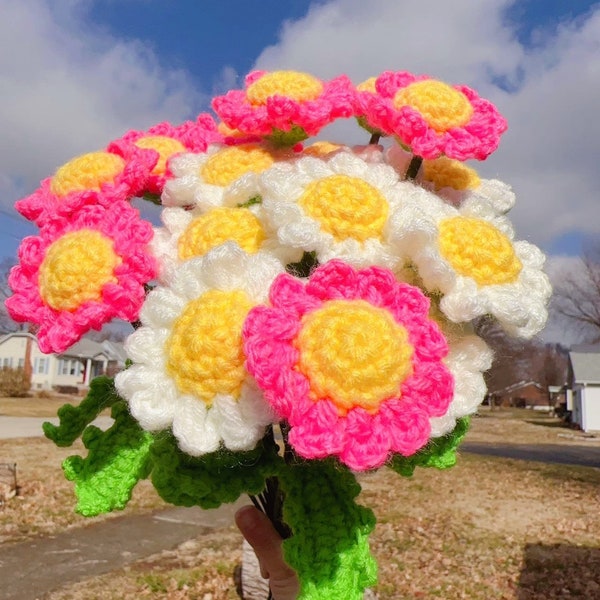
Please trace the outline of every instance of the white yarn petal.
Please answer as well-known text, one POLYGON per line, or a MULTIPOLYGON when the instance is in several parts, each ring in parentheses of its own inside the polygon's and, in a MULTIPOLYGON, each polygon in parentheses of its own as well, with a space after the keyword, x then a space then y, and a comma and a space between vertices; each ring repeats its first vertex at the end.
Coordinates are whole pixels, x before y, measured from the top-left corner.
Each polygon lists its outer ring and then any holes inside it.
MULTIPOLYGON (((266 302, 272 281, 285 270, 281 262, 267 252, 245 253, 234 243, 228 242, 208 252, 205 256, 186 261, 177 268, 171 285, 160 285, 148 295, 141 315, 142 327, 132 334, 126 342, 126 350, 136 364, 116 376, 117 389, 129 403, 132 414, 146 430, 155 431, 171 427, 174 435, 183 451, 195 456, 216 450, 223 444, 232 450, 251 449, 262 436, 265 426, 271 422, 272 415, 250 375, 242 370, 239 393, 234 396, 229 387, 221 393, 217 388, 212 398, 206 396, 206 387, 200 392, 180 388, 181 384, 173 376, 169 356, 175 324, 191 302, 196 302, 208 291, 243 291, 253 305, 266 302)), ((218 329, 219 344, 227 333, 228 323, 218 329)), ((238 344, 239 329, 231 332, 238 344)))

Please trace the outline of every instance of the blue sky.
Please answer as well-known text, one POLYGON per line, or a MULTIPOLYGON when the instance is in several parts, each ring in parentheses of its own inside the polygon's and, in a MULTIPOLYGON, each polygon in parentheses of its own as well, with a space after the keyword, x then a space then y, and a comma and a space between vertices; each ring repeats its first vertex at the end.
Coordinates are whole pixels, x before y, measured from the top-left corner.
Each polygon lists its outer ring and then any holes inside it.
POLYGON ((5 0, 0 33, 0 82, 4 82, 0 105, 0 124, 5 142, 0 150, 0 258, 15 255, 20 238, 36 231, 13 211, 12 204, 68 158, 97 148, 131 128, 144 128, 163 120, 180 121, 208 108, 210 97, 240 83, 251 68, 294 68, 329 77, 346 71, 356 82, 387 68, 429 73, 453 83, 467 83, 497 104, 511 125, 498 152, 480 167, 485 177, 497 177, 514 185, 518 202, 512 214, 519 237, 531 240, 552 255, 577 255, 582 239, 600 234, 597 175, 598 137, 594 130, 600 81, 600 2, 577 0, 488 0, 484 3, 395 0, 319 0, 263 0, 259 2, 214 0, 55 0, 5 0))

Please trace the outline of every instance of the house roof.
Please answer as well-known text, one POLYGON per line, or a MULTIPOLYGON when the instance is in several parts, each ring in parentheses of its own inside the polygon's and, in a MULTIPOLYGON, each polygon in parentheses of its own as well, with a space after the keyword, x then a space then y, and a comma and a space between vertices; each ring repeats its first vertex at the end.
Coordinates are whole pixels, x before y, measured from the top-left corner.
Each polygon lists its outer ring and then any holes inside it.
POLYGON ((578 345, 571 348, 569 352, 569 356, 571 363, 575 382, 582 383, 600 383, 600 344, 592 345, 578 345))
POLYGON ((537 382, 529 380, 530 381, 523 380, 516 383, 511 384, 504 388, 495 391, 492 393, 501 395, 510 393, 517 390, 530 386, 534 387, 541 391, 545 391, 545 389, 542 385, 537 382))

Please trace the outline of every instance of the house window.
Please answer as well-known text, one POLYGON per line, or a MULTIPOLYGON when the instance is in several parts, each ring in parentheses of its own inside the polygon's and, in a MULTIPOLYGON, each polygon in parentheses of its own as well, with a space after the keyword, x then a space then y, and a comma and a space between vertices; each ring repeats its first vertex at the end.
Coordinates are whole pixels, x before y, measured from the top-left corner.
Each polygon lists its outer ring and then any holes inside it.
POLYGON ((60 375, 68 375, 69 369, 69 361, 63 358, 60 358, 58 362, 58 368, 57 373, 60 375))
POLYGON ((12 367, 12 358, 4 357, 6 358, 3 358, 2 366, 5 367, 12 367))
POLYGON ((40 358, 38 359, 37 360, 37 371, 35 371, 39 374, 41 374, 45 373, 46 369, 46 365, 47 359, 45 358, 40 358))
POLYGON ((23 358, 19 358, 18 361, 18 368, 24 368, 25 364, 25 359, 23 358))

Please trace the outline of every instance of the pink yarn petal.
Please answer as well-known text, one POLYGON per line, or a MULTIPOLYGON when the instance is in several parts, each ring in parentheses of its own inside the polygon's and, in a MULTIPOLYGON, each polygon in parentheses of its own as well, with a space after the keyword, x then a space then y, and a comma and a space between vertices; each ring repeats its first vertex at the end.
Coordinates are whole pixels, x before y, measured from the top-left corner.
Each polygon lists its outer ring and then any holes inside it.
POLYGON ((353 470, 360 471, 377 468, 384 464, 387 459, 390 449, 390 437, 379 415, 371 415, 361 408, 356 408, 349 411, 345 419, 346 427, 346 444, 340 455, 340 459, 353 470))
POLYGON ((306 286, 306 292, 321 300, 346 299, 355 299, 358 295, 358 281, 357 272, 349 265, 337 259, 328 262, 318 267, 312 274, 306 286))
POLYGON ((405 456, 410 456, 423 447, 428 441, 431 427, 427 415, 416 407, 408 406, 403 401, 387 402, 380 411, 382 425, 386 428, 390 441, 390 449, 405 456))

